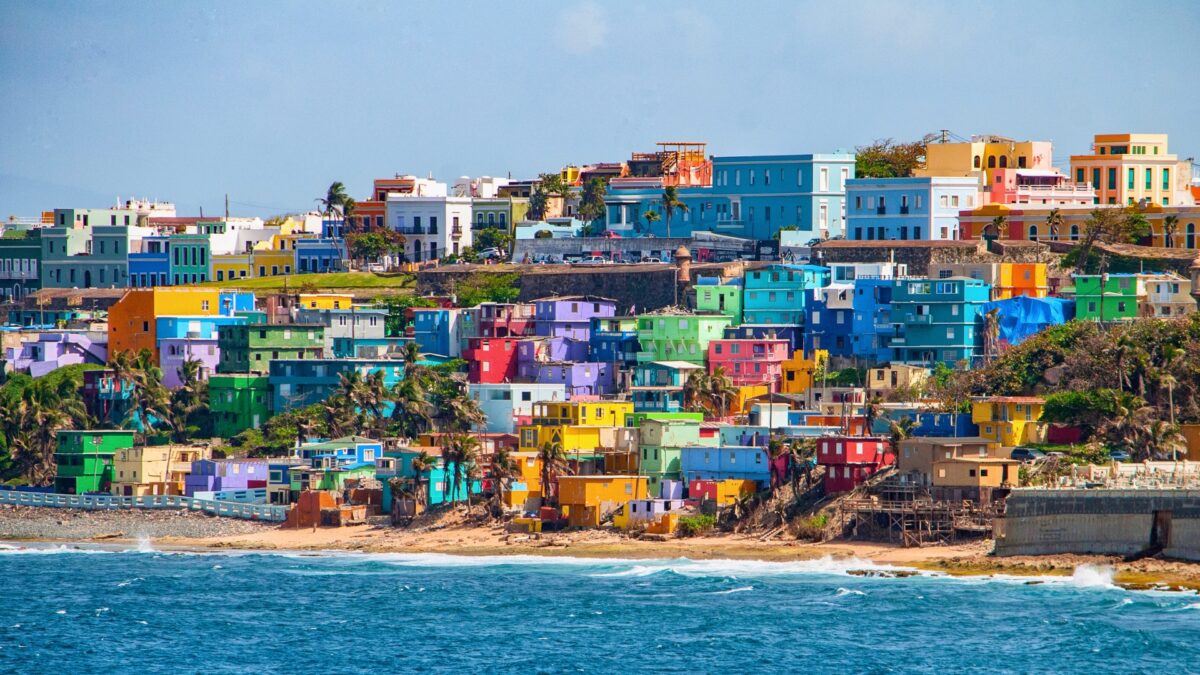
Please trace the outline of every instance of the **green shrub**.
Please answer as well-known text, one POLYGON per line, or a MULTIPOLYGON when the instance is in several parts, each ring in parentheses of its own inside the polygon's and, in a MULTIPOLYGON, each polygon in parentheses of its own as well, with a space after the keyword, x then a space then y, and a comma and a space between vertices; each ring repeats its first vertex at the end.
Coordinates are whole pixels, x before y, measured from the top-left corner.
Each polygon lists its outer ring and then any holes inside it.
POLYGON ((684 516, 679 519, 679 533, 686 536, 694 536, 712 531, 716 524, 716 517, 713 515, 696 515, 694 516, 684 516))

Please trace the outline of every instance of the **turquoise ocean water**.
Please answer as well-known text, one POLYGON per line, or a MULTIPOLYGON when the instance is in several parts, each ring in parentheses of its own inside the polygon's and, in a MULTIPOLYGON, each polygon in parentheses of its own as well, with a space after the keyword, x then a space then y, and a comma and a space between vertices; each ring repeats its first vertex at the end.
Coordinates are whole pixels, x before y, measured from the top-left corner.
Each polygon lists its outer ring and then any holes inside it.
POLYGON ((667 560, 629 561, 512 557, 466 558, 440 555, 272 554, 241 553, 209 554, 58 548, 24 549, 0 543, 0 672, 285 673, 495 672, 697 673, 792 672, 849 673, 925 672, 1166 673, 1200 672, 1200 598, 1193 594, 1114 589, 1103 569, 1082 568, 1073 576, 1030 585, 1027 579, 958 579, 928 575, 906 578, 857 577, 846 570, 873 568, 871 564, 828 560, 791 563, 667 560))

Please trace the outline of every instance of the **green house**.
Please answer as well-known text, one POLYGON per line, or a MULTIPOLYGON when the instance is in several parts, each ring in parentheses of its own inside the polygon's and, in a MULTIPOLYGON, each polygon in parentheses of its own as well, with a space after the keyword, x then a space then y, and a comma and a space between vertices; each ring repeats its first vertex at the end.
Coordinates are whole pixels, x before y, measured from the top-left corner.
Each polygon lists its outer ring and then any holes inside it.
POLYGON ((40 289, 40 273, 42 257, 42 247, 40 239, 40 230, 12 230, 6 232, 0 240, 0 301, 17 301, 40 289))
POLYGON ((64 430, 57 433, 58 446, 55 455, 57 471, 54 481, 54 491, 61 494, 108 493, 112 479, 113 456, 120 450, 134 447, 134 432, 123 430, 64 430))
POLYGON ((695 286, 696 296, 695 308, 700 312, 729 316, 734 326, 741 325, 743 317, 742 306, 743 290, 741 285, 706 285, 702 284, 695 286))
POLYGON ((230 438, 247 429, 258 428, 272 416, 269 401, 269 379, 266 375, 246 374, 214 374, 208 379, 209 408, 213 424, 213 436, 221 438, 230 438))
POLYGON ((1080 320, 1103 321, 1126 321, 1135 319, 1139 314, 1139 306, 1146 296, 1143 280, 1134 274, 1107 274, 1102 279, 1101 275, 1075 275, 1076 318, 1080 320))
POLYGON ((681 456, 683 447, 700 444, 700 422, 691 420, 645 420, 640 429, 639 466, 639 474, 647 477, 650 494, 655 495, 659 494, 662 480, 679 480, 681 476, 681 456))
POLYGON ((639 362, 656 361, 682 361, 701 364, 706 362, 708 345, 712 340, 724 338, 724 329, 731 324, 731 316, 708 314, 687 314, 670 311, 660 313, 639 315, 637 321, 637 331, 640 348, 637 358, 639 362))
POLYGON ((626 415, 626 426, 633 427, 639 427, 649 420, 658 420, 662 421, 675 420, 694 421, 698 423, 703 421, 705 415, 700 412, 634 412, 626 415))
POLYGON ((220 358, 217 367, 217 373, 268 373, 270 361, 281 359, 319 359, 324 357, 324 330, 320 325, 294 324, 271 325, 267 324, 219 326, 218 330, 218 343, 220 358))

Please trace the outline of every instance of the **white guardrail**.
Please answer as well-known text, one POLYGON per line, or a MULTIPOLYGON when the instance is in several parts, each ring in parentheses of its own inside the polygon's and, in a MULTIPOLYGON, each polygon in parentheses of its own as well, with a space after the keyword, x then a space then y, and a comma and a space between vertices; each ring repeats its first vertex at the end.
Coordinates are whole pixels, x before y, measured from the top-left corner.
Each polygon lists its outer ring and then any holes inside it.
POLYGON ((156 509, 183 509, 207 513, 215 516, 275 522, 286 521, 288 507, 277 505, 230 502, 198 499, 175 495, 138 496, 82 495, 30 492, 11 490, 0 490, 0 504, 44 507, 73 508, 91 510, 133 508, 156 509))

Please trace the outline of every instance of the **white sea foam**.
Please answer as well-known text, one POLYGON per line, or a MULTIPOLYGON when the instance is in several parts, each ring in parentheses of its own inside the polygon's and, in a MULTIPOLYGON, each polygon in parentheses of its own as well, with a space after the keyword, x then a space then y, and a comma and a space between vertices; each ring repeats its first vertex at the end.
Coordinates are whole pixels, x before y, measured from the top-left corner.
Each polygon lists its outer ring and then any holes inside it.
POLYGON ((836 597, 857 596, 866 596, 866 593, 862 591, 850 589, 839 587, 835 594, 836 597))
POLYGON ((712 592, 711 594, 718 595, 725 595, 738 593, 745 592, 749 592, 754 590, 754 586, 744 586, 730 589, 712 592))
POLYGON ((135 550, 140 553, 154 553, 158 552, 153 546, 150 538, 143 534, 138 537, 136 549, 135 550))
POLYGON ((1067 584, 1079 588, 1115 588, 1113 581, 1116 570, 1110 566, 1101 566, 1087 564, 1076 567, 1067 584))

